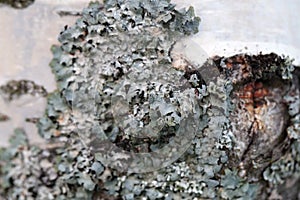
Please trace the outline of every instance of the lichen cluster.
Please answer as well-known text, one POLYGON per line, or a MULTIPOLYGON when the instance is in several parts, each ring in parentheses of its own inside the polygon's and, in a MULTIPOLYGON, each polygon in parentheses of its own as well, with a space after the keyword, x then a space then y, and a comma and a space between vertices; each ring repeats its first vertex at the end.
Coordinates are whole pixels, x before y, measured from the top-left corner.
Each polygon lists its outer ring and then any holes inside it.
POLYGON ((195 63, 186 62, 182 66, 174 65, 174 58, 171 53, 176 42, 198 31, 199 18, 195 16, 193 8, 178 10, 167 0, 156 1, 148 0, 106 0, 103 5, 96 2, 91 4, 84 10, 74 26, 65 28, 59 35, 60 46, 52 46, 53 58, 50 65, 57 80, 57 91, 48 95, 48 103, 44 117, 38 121, 39 134, 48 142, 43 146, 29 145, 23 130, 18 128, 11 142, 11 147, 3 149, 0 154, 0 190, 2 195, 8 199, 188 199, 252 199, 269 196, 268 191, 275 188, 287 178, 299 174, 300 155, 299 140, 299 69, 293 65, 290 59, 273 54, 252 56, 248 55, 239 55, 228 58, 213 58, 200 67, 195 63), (209 78, 207 70, 218 70, 218 77, 209 78))
POLYGON ((28 80, 13 80, 8 82, 4 85, 0 86, 0 93, 1 97, 5 99, 7 101, 11 101, 16 99, 23 95, 28 95, 37 96, 46 97, 48 93, 44 87, 40 85, 38 85, 32 81, 28 80))
POLYGON ((25 8, 29 6, 34 3, 34 0, 0 0, 0 5, 1 3, 9 5, 14 8, 21 9, 25 8))

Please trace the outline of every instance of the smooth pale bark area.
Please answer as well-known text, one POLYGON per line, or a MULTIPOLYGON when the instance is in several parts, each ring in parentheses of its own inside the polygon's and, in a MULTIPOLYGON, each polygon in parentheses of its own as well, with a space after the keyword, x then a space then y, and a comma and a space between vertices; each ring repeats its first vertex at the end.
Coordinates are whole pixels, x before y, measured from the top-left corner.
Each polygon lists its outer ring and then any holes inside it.
POLYGON ((251 53, 256 54, 260 52, 267 53, 273 52, 279 55, 283 54, 295 58, 295 64, 299 65, 300 61, 300 38, 299 29, 300 25, 299 16, 300 2, 296 0, 281 1, 279 0, 267 0, 261 1, 257 0, 253 1, 248 0, 244 1, 226 0, 192 0, 188 1, 176 0, 172 0, 180 7, 187 7, 191 5, 195 8, 196 14, 201 17, 201 20, 199 33, 193 36, 194 41, 201 45, 203 49, 207 51, 208 55, 212 55, 231 56, 238 53, 251 53))

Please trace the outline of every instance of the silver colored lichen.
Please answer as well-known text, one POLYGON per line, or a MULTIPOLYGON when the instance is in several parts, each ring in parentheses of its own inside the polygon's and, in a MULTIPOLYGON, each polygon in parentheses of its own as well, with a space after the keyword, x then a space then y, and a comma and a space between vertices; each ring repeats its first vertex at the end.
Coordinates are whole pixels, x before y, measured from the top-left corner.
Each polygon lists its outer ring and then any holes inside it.
MULTIPOLYGON (((180 199, 253 199, 265 192, 263 186, 273 189, 287 178, 298 173, 300 160, 299 135, 299 74, 289 58, 282 58, 274 54, 257 56, 262 59, 274 58, 271 63, 242 63, 232 66, 229 59, 224 58, 208 60, 203 66, 171 55, 174 45, 187 36, 198 32, 199 18, 195 17, 193 8, 178 10, 167 0, 158 1, 146 0, 106 0, 103 5, 96 2, 91 4, 84 10, 74 26, 66 27, 59 36, 60 46, 52 46, 53 58, 50 65, 56 77, 58 90, 48 96, 48 103, 44 117, 39 120, 38 129, 47 142, 46 146, 30 146, 23 131, 18 128, 10 147, 1 151, 1 194, 9 199, 180 199), (287 104, 285 108, 268 107, 263 111, 281 117, 282 111, 288 116, 288 126, 284 126, 275 133, 267 131, 257 137, 251 137, 258 132, 248 125, 258 123, 256 118, 247 118, 252 109, 260 106, 259 100, 267 100, 268 105, 277 105, 272 100, 279 95, 278 91, 286 94, 274 99, 287 104), (274 157, 270 156, 257 163, 261 158, 255 148, 269 152, 270 148, 280 152, 274 157), (267 89, 273 92, 262 96, 263 86, 254 86, 257 80, 266 83, 275 77, 276 85, 266 84, 267 89), (238 98, 248 91, 248 81, 253 95, 259 96, 259 99, 238 98), (286 153, 281 152, 282 148, 278 143, 285 135, 286 153), (239 105, 249 109, 249 113, 239 110, 239 105), (256 141, 264 141, 265 149, 256 141), (248 136, 243 129, 247 130, 248 136)), ((264 123, 272 115, 254 113, 264 123)), ((254 59, 248 55, 239 55, 238 58, 254 59)), ((269 130, 274 130, 272 123, 269 130)))

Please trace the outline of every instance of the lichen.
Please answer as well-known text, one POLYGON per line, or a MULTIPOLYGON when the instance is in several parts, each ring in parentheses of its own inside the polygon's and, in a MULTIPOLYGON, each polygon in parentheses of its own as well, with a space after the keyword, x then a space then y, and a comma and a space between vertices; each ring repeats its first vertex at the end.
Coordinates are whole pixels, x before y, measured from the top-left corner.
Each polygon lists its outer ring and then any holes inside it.
POLYGON ((25 8, 29 6, 34 3, 34 0, 0 0, 0 4, 3 4, 1 3, 9 5, 14 8, 21 9, 25 8))
POLYGON ((259 187, 258 184, 250 183, 245 179, 239 176, 237 171, 230 171, 229 169, 225 169, 225 173, 222 177, 221 182, 221 186, 222 186, 219 191, 220 192, 220 196, 224 199, 249 199, 249 200, 257 198, 257 192, 259 187))
POLYGON ((20 97, 20 96, 28 94, 29 95, 35 96, 39 96, 46 97, 48 93, 47 93, 46 89, 42 86, 38 85, 34 82, 29 80, 11 80, 5 84, 0 86, 0 93, 1 97, 5 99, 7 101, 11 101, 20 97))
POLYGON ((6 194, 5 197, 9 199, 91 199, 93 193, 91 192, 95 187, 98 178, 103 171, 103 168, 101 168, 99 162, 95 161, 91 155, 86 150, 79 151, 79 148, 75 144, 71 147, 64 144, 54 143, 45 144, 43 146, 29 145, 26 134, 22 129, 17 129, 12 139, 10 148, 4 149, 1 153, 1 166, 0 171, 3 176, 0 183, 1 187, 1 193, 6 194))
POLYGON ((173 46, 182 39, 198 31, 199 18, 195 16, 193 8, 179 10, 167 0, 158 1, 146 0, 106 0, 103 5, 93 1, 84 11, 73 27, 66 26, 59 36, 60 46, 52 46, 53 58, 50 64, 57 81, 57 91, 48 95, 48 102, 44 117, 38 121, 39 134, 48 142, 43 146, 29 145, 25 134, 21 129, 17 130, 10 147, 1 151, 1 173, 0 184, 1 194, 9 199, 175 199, 258 199, 289 177, 299 173, 299 104, 299 68, 293 65, 291 59, 274 54, 238 55, 227 58, 214 57, 201 66, 188 61, 180 62, 172 55, 173 46))

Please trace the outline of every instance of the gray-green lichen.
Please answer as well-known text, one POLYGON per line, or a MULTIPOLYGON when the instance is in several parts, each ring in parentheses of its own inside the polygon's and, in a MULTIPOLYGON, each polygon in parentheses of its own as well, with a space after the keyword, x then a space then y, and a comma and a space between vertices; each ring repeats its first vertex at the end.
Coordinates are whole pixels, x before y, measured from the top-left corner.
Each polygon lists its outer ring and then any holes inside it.
MULTIPOLYGON (((190 129, 194 128, 191 121, 195 124, 198 117, 201 113, 194 90, 200 89, 201 85, 190 86, 189 80, 182 82, 182 78, 185 72, 172 69, 170 51, 175 42, 183 36, 198 32, 199 18, 195 17, 192 8, 178 11, 167 1, 106 1, 104 7, 96 3, 92 3, 89 9, 83 10, 83 17, 78 20, 74 27, 67 28, 60 34, 59 41, 63 43, 61 47, 53 47, 54 58, 50 64, 56 76, 59 89, 73 111, 72 120, 82 137, 86 145, 93 146, 98 155, 102 153, 98 147, 103 140, 97 141, 94 137, 108 139, 122 149, 132 146, 132 150, 137 151, 147 149, 156 150, 169 136, 181 131, 182 137, 184 129, 179 127, 180 123, 189 124, 190 129), (195 115, 188 119, 190 113, 194 111, 195 115), (183 101, 187 106, 179 106, 183 101), (149 134, 158 130, 158 134, 149 134), (147 136, 140 132, 147 132, 147 136), (123 117, 127 113, 131 114, 123 117), (148 127, 147 131, 144 126, 148 127)), ((174 145, 180 146, 184 151, 187 147, 187 141, 182 139, 171 142, 170 146, 159 153, 157 157, 172 152, 170 158, 180 155, 174 145)), ((109 156, 109 162, 117 163, 111 157, 121 157, 115 155, 120 153, 115 151, 109 156)), ((149 168, 163 167, 158 158, 155 166, 149 166, 149 168)), ((125 164, 121 168, 135 168, 130 164, 125 164)), ((139 160, 144 159, 145 155, 133 158, 139 160)), ((189 130, 187 134, 193 134, 196 130, 189 130)), ((103 149, 105 155, 108 149, 103 149)), ((149 154, 148 159, 154 159, 149 154)), ((126 153, 123 157, 128 157, 126 153)))
POLYGON ((253 199, 268 195, 265 188, 274 189, 287 178, 299 173, 299 71, 288 58, 283 58, 274 54, 253 56, 247 55, 239 55, 229 58, 214 58, 201 67, 187 62, 185 66, 174 66, 174 59, 171 55, 174 44, 181 39, 198 31, 199 18, 195 16, 193 8, 178 10, 167 0, 156 1, 148 0, 106 0, 103 5, 96 2, 90 3, 74 26, 66 27, 60 34, 59 39, 61 46, 52 46, 53 58, 50 65, 56 77, 58 90, 48 96, 48 102, 44 117, 40 119, 38 124, 39 132, 47 142, 44 146, 29 145, 24 132, 19 128, 11 142, 11 147, 1 150, 1 168, 0 189, 2 195, 8 199, 180 199, 253 199), (209 70, 218 69, 220 73, 213 81, 208 79, 203 69, 209 70), (272 117, 276 124, 283 114, 286 122, 278 127, 272 123, 261 126, 272 117), (264 158, 259 153, 256 148, 266 154, 264 158))
POLYGON ((1 179, 1 193, 8 199, 91 199, 92 195, 92 190, 94 189, 99 176, 103 172, 104 168, 99 162, 95 161, 93 157, 90 154, 83 150, 79 151, 75 143, 71 147, 61 143, 49 144, 43 146, 29 145, 26 134, 22 129, 17 129, 11 140, 11 144, 10 148, 1 150, 1 173, 3 176, 1 179))

